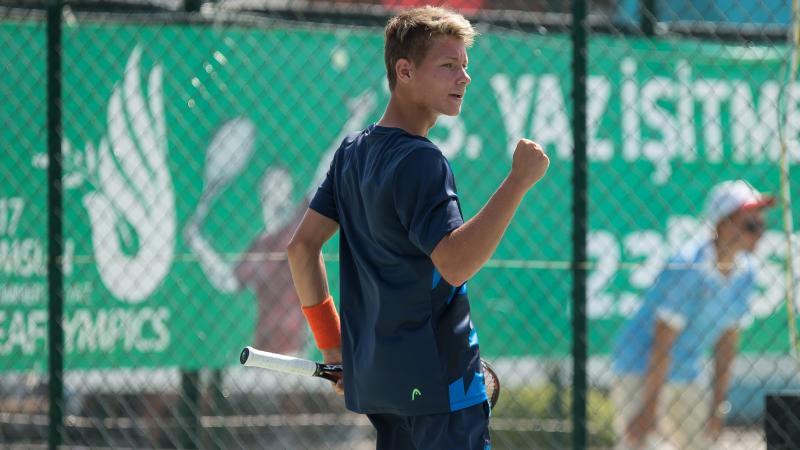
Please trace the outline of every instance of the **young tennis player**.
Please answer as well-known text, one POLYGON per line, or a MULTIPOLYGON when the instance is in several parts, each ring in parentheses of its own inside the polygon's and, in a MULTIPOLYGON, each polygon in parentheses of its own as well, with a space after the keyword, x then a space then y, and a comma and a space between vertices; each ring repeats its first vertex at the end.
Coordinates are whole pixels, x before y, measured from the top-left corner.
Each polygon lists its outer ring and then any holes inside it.
POLYGON ((550 162, 538 144, 522 139, 516 147, 510 173, 478 214, 467 222, 463 221, 454 177, 447 159, 426 136, 440 115, 458 115, 469 83, 467 50, 476 32, 463 16, 446 9, 427 7, 408 10, 389 20, 385 30, 385 60, 391 96, 381 121, 343 140, 326 175, 288 247, 291 272, 306 317, 326 363, 342 362, 344 374, 336 389, 343 390, 347 409, 366 414, 377 430, 377 449, 486 449, 489 445, 487 398, 480 363, 477 336, 471 321, 466 283, 492 255, 526 192, 544 176, 550 162), (320 248, 338 229, 340 233, 340 319, 330 295, 320 248))

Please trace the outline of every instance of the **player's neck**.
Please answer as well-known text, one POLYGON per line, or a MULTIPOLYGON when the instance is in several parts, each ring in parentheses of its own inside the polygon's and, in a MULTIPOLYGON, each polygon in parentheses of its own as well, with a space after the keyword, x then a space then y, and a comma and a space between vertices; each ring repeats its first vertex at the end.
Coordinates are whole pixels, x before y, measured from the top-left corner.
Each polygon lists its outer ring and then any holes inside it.
POLYGON ((412 102, 392 94, 383 116, 377 124, 381 126, 399 128, 411 134, 420 136, 427 137, 429 130, 435 125, 438 115, 427 109, 422 109, 417 105, 412 102))

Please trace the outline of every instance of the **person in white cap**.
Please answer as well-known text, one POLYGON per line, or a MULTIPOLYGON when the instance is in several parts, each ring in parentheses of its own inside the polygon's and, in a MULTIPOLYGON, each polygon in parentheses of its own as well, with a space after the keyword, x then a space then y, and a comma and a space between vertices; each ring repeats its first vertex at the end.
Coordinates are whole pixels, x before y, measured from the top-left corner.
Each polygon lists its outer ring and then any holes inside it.
POLYGON ((737 349, 740 324, 747 314, 754 286, 756 265, 752 253, 766 228, 762 210, 775 204, 775 198, 761 194, 744 180, 719 183, 709 193, 705 209, 705 218, 714 232, 710 239, 688 243, 673 256, 645 294, 641 308, 623 328, 612 357, 613 370, 618 377, 612 389, 612 398, 617 410, 614 426, 621 449, 709 449, 722 430, 731 365, 737 349), (711 353, 714 372, 710 389, 698 382, 705 356, 711 353))

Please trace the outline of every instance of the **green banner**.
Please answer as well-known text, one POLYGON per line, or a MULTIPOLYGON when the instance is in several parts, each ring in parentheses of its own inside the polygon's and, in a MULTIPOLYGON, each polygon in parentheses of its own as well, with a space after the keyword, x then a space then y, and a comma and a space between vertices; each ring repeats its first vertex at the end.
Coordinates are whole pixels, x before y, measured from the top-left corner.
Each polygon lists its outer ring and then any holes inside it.
MULTIPOLYGON (((252 342, 276 351, 303 353, 311 348, 285 264, 285 245, 342 137, 379 119, 387 100, 380 30, 274 27, 266 29, 191 25, 152 26, 81 23, 64 29, 65 283, 66 364, 68 368, 149 367, 219 367, 235 364, 239 348, 252 342)), ((800 158, 800 84, 783 86, 784 48, 594 37, 591 44, 588 110, 590 146, 590 349, 595 355, 608 352, 621 321, 635 310, 640 296, 673 250, 701 231, 700 215, 706 191, 720 180, 746 178, 763 191, 779 191, 778 117, 784 116, 792 164, 800 158)), ((507 173, 516 139, 528 136, 545 146, 553 161, 548 176, 528 195, 493 259, 468 285, 483 351, 494 356, 564 356, 570 352, 571 224, 570 43, 567 37, 485 32, 469 52, 471 81, 460 117, 443 117, 430 135, 452 162, 466 217, 475 215, 507 173)), ((41 24, 5 22, 0 25, 4 127, 0 132, 4 184, 0 185, 0 367, 7 370, 41 369, 47 334, 45 61, 44 30, 41 24)), ((786 252, 777 211, 769 214, 770 228, 760 249, 759 289, 743 340, 745 351, 786 353, 788 346, 783 263, 786 252)), ((336 240, 326 247, 332 290, 337 294, 336 240)))

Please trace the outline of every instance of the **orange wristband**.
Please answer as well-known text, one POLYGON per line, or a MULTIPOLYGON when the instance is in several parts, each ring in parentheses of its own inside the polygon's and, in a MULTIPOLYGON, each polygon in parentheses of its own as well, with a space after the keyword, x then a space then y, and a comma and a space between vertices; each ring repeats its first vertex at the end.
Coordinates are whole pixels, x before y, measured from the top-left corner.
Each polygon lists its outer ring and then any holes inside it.
POLYGON ((340 320, 333 301, 333 298, 330 296, 322 302, 316 305, 307 307, 301 307, 303 312, 314 336, 317 346, 320 350, 324 350, 336 348, 341 346, 341 337, 340 320))

